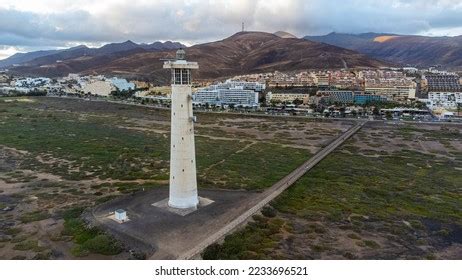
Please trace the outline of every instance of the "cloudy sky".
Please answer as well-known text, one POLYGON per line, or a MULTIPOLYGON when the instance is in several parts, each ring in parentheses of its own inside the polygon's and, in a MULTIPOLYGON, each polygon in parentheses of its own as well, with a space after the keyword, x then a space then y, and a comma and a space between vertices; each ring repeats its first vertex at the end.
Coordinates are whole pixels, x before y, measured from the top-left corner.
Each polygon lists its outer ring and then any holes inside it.
POLYGON ((171 40, 191 44, 220 39, 231 35, 241 29, 241 22, 245 21, 246 29, 271 32, 282 30, 290 32, 297 36, 326 34, 333 31, 353 33, 370 32, 385 32, 439 36, 444 35, 453 36, 462 34, 462 0, 0 0, 0 59, 21 51, 62 48, 83 44, 98 46, 108 42, 121 42, 129 39, 138 42, 147 42, 171 40))

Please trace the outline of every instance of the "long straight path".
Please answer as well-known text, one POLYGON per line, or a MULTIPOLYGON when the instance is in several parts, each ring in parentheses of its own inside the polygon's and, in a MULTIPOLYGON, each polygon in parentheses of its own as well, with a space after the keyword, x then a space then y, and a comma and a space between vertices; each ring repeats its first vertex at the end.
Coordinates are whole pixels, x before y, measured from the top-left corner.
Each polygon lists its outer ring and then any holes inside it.
POLYGON ((361 122, 351 128, 333 141, 296 169, 262 193, 260 197, 256 200, 259 201, 251 208, 219 230, 197 245, 190 250, 178 256, 178 259, 190 259, 195 257, 210 245, 218 241, 231 232, 261 210, 265 206, 293 184, 329 154, 363 127, 367 121, 361 122))

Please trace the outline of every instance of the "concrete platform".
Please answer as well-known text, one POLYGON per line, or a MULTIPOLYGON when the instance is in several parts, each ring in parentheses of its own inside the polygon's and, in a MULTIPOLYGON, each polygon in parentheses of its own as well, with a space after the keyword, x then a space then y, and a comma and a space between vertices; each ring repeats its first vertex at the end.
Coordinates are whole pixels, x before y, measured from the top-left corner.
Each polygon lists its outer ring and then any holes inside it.
POLYGON ((109 232, 133 249, 145 252, 147 256, 156 259, 174 259, 204 240, 249 209, 257 202, 261 193, 242 191, 212 190, 199 190, 199 195, 203 197, 200 201, 201 205, 194 211, 174 210, 167 206, 168 186, 157 189, 141 192, 116 199, 97 206, 85 218, 94 224, 109 232), (109 214, 117 209, 126 209, 130 221, 123 223, 118 223, 111 219, 109 214))
POLYGON ((173 208, 168 205, 169 198, 167 196, 167 198, 152 204, 152 206, 160 208, 173 213, 181 216, 185 216, 190 214, 196 211, 213 203, 214 201, 210 199, 201 197, 199 197, 199 203, 197 207, 198 208, 187 208, 183 209, 173 208))

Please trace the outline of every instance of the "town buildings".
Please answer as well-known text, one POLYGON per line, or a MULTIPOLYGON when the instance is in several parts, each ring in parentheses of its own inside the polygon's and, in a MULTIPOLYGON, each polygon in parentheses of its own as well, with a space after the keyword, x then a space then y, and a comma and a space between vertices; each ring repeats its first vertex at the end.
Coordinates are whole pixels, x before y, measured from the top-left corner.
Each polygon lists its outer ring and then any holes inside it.
MULTIPOLYGON (((214 83, 210 81, 204 83, 205 87, 199 88, 196 83, 192 85, 192 99, 194 106, 234 107, 257 108, 262 100, 266 100, 266 104, 272 106, 280 104, 304 105, 339 106, 362 106, 373 103, 382 102, 391 102, 412 105, 414 100, 420 101, 426 104, 428 108, 436 112, 458 110, 461 105, 460 95, 462 91, 460 78, 458 74, 441 71, 429 70, 416 70, 415 68, 397 69, 368 69, 299 71, 283 72, 278 71, 237 76, 223 82, 214 83)), ((132 97, 139 102, 169 106, 171 102, 171 88, 164 86, 155 87, 148 82, 134 80, 130 81, 118 77, 92 76, 81 76, 77 74, 70 74, 65 77, 54 79, 45 78, 15 77, 3 72, 0 75, 0 91, 1 95, 18 94, 28 94, 32 92, 39 94, 59 95, 110 96, 115 95, 119 98, 127 98, 132 97)))
POLYGON ((39 77, 41 78, 28 78, 18 79, 12 82, 11 85, 16 87, 29 88, 38 88, 43 87, 47 85, 51 82, 51 79, 47 78, 39 77))

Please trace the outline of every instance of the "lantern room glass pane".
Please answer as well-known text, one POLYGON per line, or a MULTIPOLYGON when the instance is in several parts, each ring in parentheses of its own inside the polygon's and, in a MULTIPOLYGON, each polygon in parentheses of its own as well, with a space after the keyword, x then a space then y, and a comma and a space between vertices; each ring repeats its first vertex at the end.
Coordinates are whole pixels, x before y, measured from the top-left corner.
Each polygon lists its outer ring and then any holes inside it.
POLYGON ((174 73, 175 71, 174 78, 174 84, 181 84, 181 69, 173 69, 175 70, 174 73))
POLYGON ((189 69, 173 69, 172 72, 172 84, 176 84, 179 85, 184 84, 182 85, 187 85, 191 84, 191 70, 189 69))
POLYGON ((182 84, 190 84, 190 70, 188 69, 182 69, 182 84))

